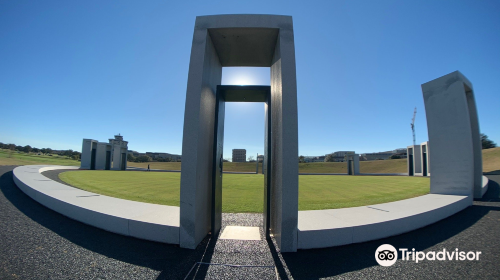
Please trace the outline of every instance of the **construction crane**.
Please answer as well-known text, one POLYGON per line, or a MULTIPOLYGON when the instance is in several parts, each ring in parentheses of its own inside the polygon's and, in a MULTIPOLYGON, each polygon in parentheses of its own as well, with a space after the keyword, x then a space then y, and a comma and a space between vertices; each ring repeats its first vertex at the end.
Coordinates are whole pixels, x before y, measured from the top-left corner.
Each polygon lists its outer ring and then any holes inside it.
POLYGON ((416 145, 415 132, 415 117, 417 112, 417 108, 415 107, 413 116, 411 126, 412 131, 413 135, 413 145, 416 145))

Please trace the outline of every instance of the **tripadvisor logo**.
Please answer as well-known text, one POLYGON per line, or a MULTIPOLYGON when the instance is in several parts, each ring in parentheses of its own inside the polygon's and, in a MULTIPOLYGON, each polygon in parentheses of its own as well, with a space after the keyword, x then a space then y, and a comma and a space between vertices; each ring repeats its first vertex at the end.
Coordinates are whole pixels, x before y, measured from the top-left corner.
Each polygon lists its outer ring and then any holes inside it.
MULTIPOLYGON (((406 261, 414 261, 417 263, 424 260, 435 261, 435 260, 442 261, 462 261, 466 260, 471 261, 478 261, 481 253, 480 251, 470 251, 468 252, 460 251, 456 248, 455 250, 449 251, 445 249, 438 251, 430 251, 426 253, 421 251, 415 251, 415 249, 409 250, 406 248, 400 248, 399 250, 401 254, 401 260, 406 261)), ((391 266, 397 261, 398 257, 398 250, 390 244, 384 244, 379 246, 375 252, 375 258, 378 263, 382 266, 391 266)))
POLYGON ((379 246, 375 252, 375 258, 379 265, 384 266, 391 266, 396 262, 398 258, 398 254, 397 251, 392 245, 388 244, 384 244, 380 246, 379 246))

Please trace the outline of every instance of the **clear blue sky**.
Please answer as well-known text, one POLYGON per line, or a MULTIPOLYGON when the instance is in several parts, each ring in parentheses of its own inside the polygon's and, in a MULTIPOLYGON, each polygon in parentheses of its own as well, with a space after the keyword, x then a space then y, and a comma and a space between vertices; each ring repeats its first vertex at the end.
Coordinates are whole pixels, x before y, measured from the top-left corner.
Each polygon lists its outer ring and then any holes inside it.
MULTIPOLYGON (((105 141, 120 132, 129 142, 129 148, 142 152, 151 151, 181 153, 186 86, 195 16, 201 15, 246 13, 292 15, 294 23, 298 92, 299 134, 299 155, 320 155, 339 150, 354 150, 359 153, 383 151, 407 146, 413 142, 410 125, 414 107, 417 107, 416 129, 417 143, 428 140, 425 113, 420 85, 458 69, 473 83, 479 115, 481 132, 500 145, 500 1, 280 1, 254 1, 247 1, 113 1, 0 1, 0 142, 51 148, 81 150, 82 138, 90 138, 105 141)), ((247 148, 247 156, 263 152, 264 113, 263 104, 230 104, 227 109, 224 158, 230 157, 231 148, 247 148)), ((269 84, 269 69, 224 68, 222 84, 269 84)))

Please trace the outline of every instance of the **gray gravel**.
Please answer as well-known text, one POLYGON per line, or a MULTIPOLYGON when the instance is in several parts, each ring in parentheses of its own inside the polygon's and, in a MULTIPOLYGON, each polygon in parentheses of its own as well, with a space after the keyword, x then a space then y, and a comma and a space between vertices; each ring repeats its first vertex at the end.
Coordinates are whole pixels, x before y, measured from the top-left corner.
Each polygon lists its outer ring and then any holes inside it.
MULTIPOLYGON (((194 250, 181 249, 177 246, 146 241, 114 234, 79 223, 43 207, 20 191, 12 181, 12 166, 0 166, 0 279, 184 279, 195 263, 201 261, 215 263, 244 264, 273 266, 277 268, 251 268, 196 265, 187 279, 275 279, 276 270, 281 279, 312 279, 327 278, 370 279, 374 278, 453 279, 500 279, 500 239, 500 194, 500 175, 488 175, 492 180, 489 190, 483 199, 474 202, 473 206, 436 224, 405 234, 376 241, 324 249, 300 250, 296 253, 280 253, 275 244, 264 239, 260 241, 215 240, 208 237, 194 250), (425 261, 418 263, 399 260, 392 267, 380 267, 374 259, 375 248, 384 243, 391 244, 397 248, 414 248, 419 251, 453 250, 457 248, 462 251, 482 251, 480 261, 425 261)), ((262 222, 261 214, 223 214, 223 228, 227 225, 259 226, 262 222)), ((58 174, 43 173, 51 178, 58 174)))

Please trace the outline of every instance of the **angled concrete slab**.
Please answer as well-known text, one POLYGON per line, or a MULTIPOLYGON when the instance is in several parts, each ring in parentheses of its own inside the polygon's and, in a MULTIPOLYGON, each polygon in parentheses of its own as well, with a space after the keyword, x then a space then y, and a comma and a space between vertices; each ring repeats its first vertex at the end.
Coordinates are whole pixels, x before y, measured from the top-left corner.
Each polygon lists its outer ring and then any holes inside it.
POLYGON ((261 240, 260 234, 259 227, 237 226, 226 226, 219 238, 220 239, 244 240, 261 240))

